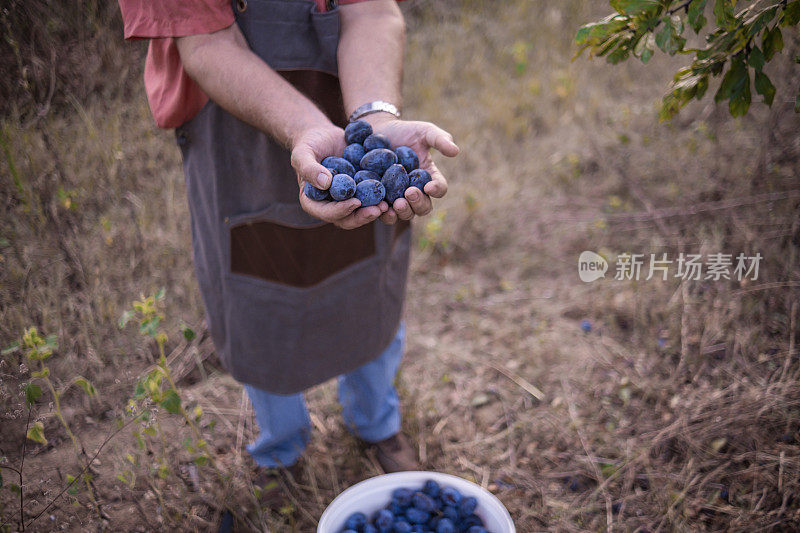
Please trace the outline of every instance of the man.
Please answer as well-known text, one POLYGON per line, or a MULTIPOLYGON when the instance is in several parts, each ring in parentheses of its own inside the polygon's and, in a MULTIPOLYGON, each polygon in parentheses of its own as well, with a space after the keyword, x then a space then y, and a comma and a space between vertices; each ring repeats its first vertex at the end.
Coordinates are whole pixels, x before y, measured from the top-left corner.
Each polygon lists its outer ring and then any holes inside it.
POLYGON ((433 124, 399 120, 400 93, 405 23, 394 0, 320 0, 174 0, 159 2, 120 0, 127 38, 152 38, 145 70, 145 84, 156 121, 162 127, 174 127, 183 155, 192 224, 194 261, 212 336, 223 364, 247 389, 261 433, 248 449, 258 465, 267 469, 296 465, 309 439, 310 423, 301 391, 339 375, 339 398, 347 426, 361 440, 374 446, 381 465, 388 472, 419 468, 412 447, 401 431, 399 403, 393 380, 402 355, 404 330, 400 321, 407 272, 410 237, 407 221, 432 211, 431 197, 443 197, 447 183, 430 158, 431 147, 452 158, 459 152, 450 135, 433 124), (368 121, 376 133, 386 134, 393 146, 411 146, 433 178, 423 192, 413 187, 391 205, 361 207, 357 198, 339 202, 315 202, 301 194, 305 182, 327 190, 333 176, 320 162, 325 156, 340 155, 345 145, 343 129, 347 118, 368 121))

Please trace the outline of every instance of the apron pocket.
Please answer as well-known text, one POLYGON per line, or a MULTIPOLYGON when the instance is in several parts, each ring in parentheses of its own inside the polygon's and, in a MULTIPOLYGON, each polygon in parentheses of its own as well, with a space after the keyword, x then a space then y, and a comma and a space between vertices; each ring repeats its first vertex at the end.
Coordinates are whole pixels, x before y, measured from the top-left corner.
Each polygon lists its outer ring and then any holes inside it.
POLYGON ((381 322, 382 302, 374 296, 379 293, 378 257, 376 256, 337 273, 319 284, 304 288, 292 287, 255 278, 231 274, 225 278, 225 318, 227 334, 227 352, 232 354, 230 371, 236 379, 248 383, 255 383, 271 392, 286 394, 299 391, 361 365, 379 353, 383 342, 381 322))
POLYGON ((270 220, 259 219, 247 215, 230 224, 229 231, 230 274, 247 276, 294 287, 310 287, 318 284, 339 272, 376 255, 374 222, 353 230, 344 230, 329 224, 307 228, 290 227, 270 220))

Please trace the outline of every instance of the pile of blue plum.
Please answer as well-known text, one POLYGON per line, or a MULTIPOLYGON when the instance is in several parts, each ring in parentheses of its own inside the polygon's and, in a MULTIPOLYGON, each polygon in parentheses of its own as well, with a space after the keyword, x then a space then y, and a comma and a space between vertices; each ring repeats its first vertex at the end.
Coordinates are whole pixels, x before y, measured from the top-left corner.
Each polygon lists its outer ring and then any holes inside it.
POLYGON ((489 533, 480 517, 475 514, 478 504, 477 499, 470 496, 464 496, 457 490, 451 487, 441 487, 435 480, 427 480, 421 489, 399 488, 393 491, 391 500, 385 508, 378 511, 369 519, 365 513, 357 512, 348 517, 340 533, 489 533))
POLYGON ((374 132, 370 124, 365 121, 360 120, 349 123, 345 129, 345 140, 347 144, 341 157, 330 156, 322 160, 321 164, 332 172, 333 178, 330 187, 326 190, 315 187, 306 182, 304 188, 305 196, 316 201, 343 201, 354 197, 361 201, 362 206, 374 206, 385 200, 391 205, 399 198, 403 197, 406 190, 410 187, 416 187, 424 193, 424 185, 431 181, 431 175, 425 170, 419 168, 419 157, 409 146, 402 146, 392 149, 388 137, 374 132))

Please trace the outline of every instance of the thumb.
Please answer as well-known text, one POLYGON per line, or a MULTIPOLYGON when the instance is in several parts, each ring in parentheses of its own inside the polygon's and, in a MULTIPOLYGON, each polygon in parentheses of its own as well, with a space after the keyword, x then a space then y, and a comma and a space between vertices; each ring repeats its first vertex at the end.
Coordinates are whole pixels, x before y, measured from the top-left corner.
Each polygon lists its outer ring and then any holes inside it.
POLYGON ((291 155, 291 164, 297 173, 300 181, 304 181, 320 189, 329 189, 332 178, 330 171, 320 164, 316 159, 314 151, 307 145, 301 144, 293 149, 291 155))
POLYGON ((453 141, 452 135, 446 131, 433 124, 429 124, 425 136, 425 142, 431 147, 448 157, 454 157, 459 154, 460 149, 453 141))

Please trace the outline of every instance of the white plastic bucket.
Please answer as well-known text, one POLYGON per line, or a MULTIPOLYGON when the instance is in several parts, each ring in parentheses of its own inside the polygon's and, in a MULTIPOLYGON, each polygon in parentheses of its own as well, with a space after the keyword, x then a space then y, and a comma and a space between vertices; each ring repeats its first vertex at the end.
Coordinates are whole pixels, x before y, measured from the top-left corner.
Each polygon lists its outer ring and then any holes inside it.
POLYGON ((395 489, 403 487, 414 488, 421 488, 426 480, 434 480, 444 487, 448 486, 457 489, 462 495, 475 497, 479 503, 475 513, 484 521, 486 529, 492 533, 516 533, 516 529, 508 512, 501 502, 495 496, 478 485, 459 477, 443 473, 422 471, 410 471, 377 476, 363 481, 349 488, 337 496, 322 514, 316 533, 340 533, 347 518, 352 514, 359 511, 371 517, 373 513, 387 506, 395 489))

